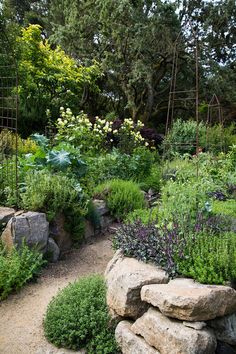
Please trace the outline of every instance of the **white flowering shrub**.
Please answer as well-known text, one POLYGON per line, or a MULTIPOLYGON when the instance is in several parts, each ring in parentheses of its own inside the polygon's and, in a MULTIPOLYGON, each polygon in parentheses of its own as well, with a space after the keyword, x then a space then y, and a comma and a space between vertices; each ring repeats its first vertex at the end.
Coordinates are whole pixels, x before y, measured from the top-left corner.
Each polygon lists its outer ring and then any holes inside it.
POLYGON ((140 131, 144 125, 140 120, 135 124, 131 118, 125 119, 118 128, 114 128, 114 122, 96 117, 93 125, 86 114, 82 112, 75 117, 69 108, 65 109, 61 106, 60 113, 60 117, 57 121, 57 126, 58 132, 56 138, 59 141, 67 141, 80 148, 82 152, 93 154, 100 153, 109 150, 114 146, 116 146, 123 152, 128 153, 132 153, 135 148, 142 146, 148 147, 150 145, 141 135, 140 131))
POLYGON ((136 122, 135 124, 131 118, 126 118, 118 131, 114 131, 114 135, 118 137, 118 146, 121 151, 128 153, 132 152, 134 149, 140 146, 148 146, 148 142, 145 142, 145 140, 142 136, 140 132, 141 128, 145 125, 140 121, 136 122))

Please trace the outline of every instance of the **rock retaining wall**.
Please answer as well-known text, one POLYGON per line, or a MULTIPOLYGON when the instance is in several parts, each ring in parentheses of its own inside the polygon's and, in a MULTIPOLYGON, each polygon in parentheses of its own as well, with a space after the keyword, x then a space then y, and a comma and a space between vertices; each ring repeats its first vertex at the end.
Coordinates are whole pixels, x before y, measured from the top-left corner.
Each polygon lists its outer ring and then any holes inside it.
MULTIPOLYGON (((50 224, 50 228, 45 213, 30 211, 16 211, 12 208, 2 207, 0 205, 0 239, 7 248, 10 249, 14 246, 18 248, 25 242, 30 247, 36 249, 44 254, 46 253, 49 260, 55 263, 59 258, 60 254, 69 250, 72 246, 73 242, 71 234, 66 229, 66 219, 64 214, 60 211, 58 214, 50 224)), ((84 239, 87 240, 92 238, 106 231, 106 229, 112 224, 113 219, 109 214, 105 201, 101 200, 93 200, 94 213, 97 213, 98 225, 93 225, 91 221, 86 220, 84 239)))
POLYGON ((118 250, 108 265, 105 274, 107 285, 107 302, 112 315, 119 322, 116 329, 116 339, 121 349, 124 354, 224 354, 231 354, 236 353, 236 291, 230 287, 226 286, 203 285, 190 279, 181 279, 169 280, 167 274, 155 266, 138 261, 132 258, 125 257, 118 250))

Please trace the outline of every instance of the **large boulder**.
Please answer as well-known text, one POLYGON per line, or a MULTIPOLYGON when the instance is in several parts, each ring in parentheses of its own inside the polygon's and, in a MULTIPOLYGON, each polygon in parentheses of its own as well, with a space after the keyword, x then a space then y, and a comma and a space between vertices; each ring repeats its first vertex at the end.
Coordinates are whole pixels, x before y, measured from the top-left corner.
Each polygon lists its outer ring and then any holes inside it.
POLYGON ((214 354, 217 344, 215 336, 213 335, 211 331, 203 329, 199 331, 191 328, 185 327, 180 321, 168 318, 158 311, 159 310, 150 307, 147 312, 132 325, 131 330, 136 334, 142 336, 149 345, 155 347, 162 354, 214 354))
POLYGON ((116 328, 115 334, 116 340, 123 354, 160 354, 157 350, 146 343, 144 339, 139 336, 135 335, 131 330, 131 327, 132 323, 128 321, 121 321, 116 328))
POLYGON ((4 207, 0 207, 0 227, 3 224, 5 224, 14 216, 15 212, 16 211, 12 208, 4 207))
POLYGON ((107 285, 107 303, 110 309, 111 309, 117 314, 123 317, 127 317, 136 318, 145 312, 148 307, 147 303, 141 301, 140 294, 141 287, 147 284, 162 284, 168 282, 168 275, 162 270, 153 265, 144 263, 133 258, 125 257, 122 255, 121 251, 117 251, 113 259, 109 262, 105 273, 105 277, 107 285))
POLYGON ((167 316, 187 321, 203 321, 212 319, 223 316, 227 314, 233 314, 236 310, 236 291, 230 287, 226 286, 203 285, 190 279, 175 279, 166 284, 155 284, 144 286, 141 292, 141 299, 159 308, 161 312, 167 316))
POLYGON ((32 212, 27 212, 20 215, 11 218, 2 234, 2 241, 8 249, 11 249, 13 246, 20 247, 24 241, 30 248, 37 248, 37 250, 42 252, 46 252, 48 240, 49 232, 49 224, 46 219, 46 215, 44 213, 32 212))
POLYGON ((231 315, 230 315, 219 318, 217 318, 208 322, 208 325, 213 328, 216 336, 219 341, 225 342, 232 345, 236 345, 236 313, 231 315))

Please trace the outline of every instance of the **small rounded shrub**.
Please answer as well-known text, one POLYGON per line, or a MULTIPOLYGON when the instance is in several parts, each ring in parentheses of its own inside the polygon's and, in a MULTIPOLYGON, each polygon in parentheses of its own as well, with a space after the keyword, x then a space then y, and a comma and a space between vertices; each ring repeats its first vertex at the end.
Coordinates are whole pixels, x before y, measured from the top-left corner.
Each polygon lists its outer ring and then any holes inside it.
POLYGON ((80 213, 83 214, 87 213, 86 206, 86 202, 83 201, 81 191, 77 189, 77 181, 62 174, 52 174, 46 170, 41 171, 35 171, 35 173, 29 173, 25 178, 25 189, 21 192, 20 196, 22 200, 22 207, 25 209, 46 212, 47 216, 50 221, 56 216, 56 214, 66 209, 80 207, 80 213))
POLYGON ((140 189, 137 183, 130 181, 126 181, 118 179, 114 179, 99 185, 95 188, 95 193, 96 197, 106 200, 107 206, 112 214, 119 219, 123 219, 129 212, 134 210, 143 208, 145 205, 145 200, 144 195, 140 189))
POLYGON ((158 213, 159 209, 158 207, 154 207, 150 209, 138 209, 133 211, 129 213, 125 219, 125 222, 128 223, 134 223, 138 220, 142 222, 144 225, 148 225, 150 223, 159 221, 158 220, 158 213))
POLYGON ((82 348, 86 348, 88 354, 108 354, 117 352, 113 328, 111 324, 106 303, 106 288, 103 277, 96 275, 83 278, 76 282, 71 284, 58 293, 58 295, 52 299, 47 309, 46 316, 44 322, 44 327, 45 335, 49 341, 57 346, 77 350, 82 348))

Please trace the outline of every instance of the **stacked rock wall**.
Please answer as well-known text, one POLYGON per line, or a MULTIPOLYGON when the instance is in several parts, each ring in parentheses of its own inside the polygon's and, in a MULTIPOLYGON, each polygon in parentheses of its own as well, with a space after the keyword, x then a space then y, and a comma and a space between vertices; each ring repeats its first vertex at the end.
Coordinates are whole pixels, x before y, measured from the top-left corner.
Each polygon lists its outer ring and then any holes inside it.
POLYGON ((24 242, 28 247, 36 249, 40 252, 44 254, 50 252, 52 258, 51 260, 55 262, 58 260, 60 252, 59 248, 55 241, 50 237, 49 232, 49 224, 46 218, 46 214, 37 212, 32 212, 30 211, 26 212, 20 211, 16 212, 14 209, 8 208, 0 207, 0 225, 3 230, 2 235, 0 232, 0 240, 5 246, 8 250, 12 249, 13 247, 20 248, 24 242))
POLYGON ((121 349, 123 354, 205 354, 224 353, 231 354, 236 353, 236 291, 230 287, 226 286, 202 285, 190 279, 181 279, 169 280, 167 274, 162 270, 154 266, 123 256, 119 250, 108 265, 105 274, 107 285, 107 302, 112 315, 117 318, 116 339, 121 349))

